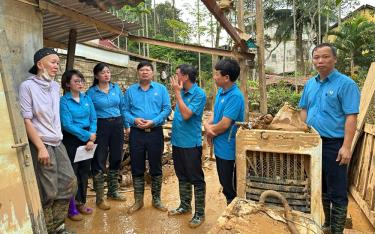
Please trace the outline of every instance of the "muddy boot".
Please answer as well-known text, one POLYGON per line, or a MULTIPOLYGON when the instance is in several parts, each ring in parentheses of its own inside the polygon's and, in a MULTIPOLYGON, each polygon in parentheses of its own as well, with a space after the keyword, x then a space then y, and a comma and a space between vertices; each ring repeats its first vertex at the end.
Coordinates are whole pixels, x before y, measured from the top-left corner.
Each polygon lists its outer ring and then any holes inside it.
POLYGON ((331 233, 334 234, 342 234, 344 230, 345 225, 347 216, 347 206, 343 206, 333 205, 332 203, 331 220, 331 233))
POLYGON ((143 204, 144 194, 144 188, 145 184, 144 177, 142 176, 140 177, 133 177, 134 196, 135 203, 129 208, 128 213, 129 214, 131 214, 137 211, 143 207, 144 203, 143 204))
POLYGON ((323 192, 322 197, 322 202, 325 219, 324 223, 322 227, 322 232, 325 234, 330 234, 331 232, 331 203, 326 193, 325 195, 323 192))
POLYGON ((109 210, 110 208, 110 206, 105 202, 104 197, 104 176, 101 172, 99 173, 93 177, 93 183, 94 189, 96 193, 96 204, 99 209, 104 210, 109 210))
POLYGON ((164 212, 167 211, 167 208, 162 204, 161 199, 161 195, 162 179, 162 175, 158 176, 152 176, 151 180, 151 184, 152 202, 152 206, 157 209, 164 212))
POLYGON ((70 200, 66 199, 58 199, 60 200, 55 200, 52 207, 53 223, 55 231, 56 230, 65 223, 65 219, 68 215, 70 200))
POLYGON ((48 233, 52 233, 56 230, 55 229, 53 221, 53 218, 52 205, 48 206, 50 207, 44 207, 43 209, 44 217, 46 225, 47 231, 48 233))
POLYGON ((108 175, 108 187, 107 198, 112 200, 121 201, 126 201, 126 200, 125 196, 121 195, 119 192, 119 180, 118 182, 119 175, 119 171, 117 170, 109 170, 108 175))
POLYGON ((189 225, 191 228, 195 228, 199 226, 204 222, 205 218, 205 194, 206 192, 205 187, 205 183, 201 183, 203 184, 195 185, 194 186, 195 206, 195 213, 192 219, 190 220, 189 225))
POLYGON ((172 210, 168 211, 168 215, 170 216, 186 214, 191 213, 191 209, 192 191, 192 184, 188 183, 190 182, 179 181, 179 187, 180 203, 179 207, 172 210))
POLYGON ((73 196, 70 200, 69 207, 68 216, 70 220, 75 221, 79 221, 83 220, 83 217, 77 209, 75 199, 73 196))

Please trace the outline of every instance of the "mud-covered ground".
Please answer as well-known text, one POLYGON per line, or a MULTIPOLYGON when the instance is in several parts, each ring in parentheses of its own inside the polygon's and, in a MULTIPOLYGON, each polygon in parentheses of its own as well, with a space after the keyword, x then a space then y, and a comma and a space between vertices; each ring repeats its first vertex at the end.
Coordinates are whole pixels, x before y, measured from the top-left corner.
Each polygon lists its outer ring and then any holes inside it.
MULTIPOLYGON (((130 216, 126 212, 133 202, 133 193, 132 189, 128 187, 121 191, 127 198, 127 202, 122 202, 108 201, 111 206, 110 211, 103 211, 95 208, 95 199, 93 191, 89 191, 88 204, 90 207, 94 207, 94 214, 85 217, 84 221, 74 222, 67 219, 67 225, 69 229, 74 230, 79 234, 105 233, 118 234, 127 233, 178 234, 185 234, 207 233, 215 224, 217 219, 222 213, 226 206, 224 195, 221 192, 221 188, 217 176, 215 162, 209 161, 205 164, 205 177, 207 185, 206 206, 206 219, 205 223, 196 229, 190 229, 187 224, 192 215, 186 215, 178 217, 168 217, 167 213, 158 211, 151 206, 151 198, 150 189, 147 185, 145 193, 145 206, 139 211, 130 216)), ((173 208, 179 205, 178 186, 177 178, 173 174, 173 166, 164 171, 167 171, 162 190, 162 199, 165 205, 169 208, 173 208)), ((353 229, 344 231, 346 233, 375 233, 375 231, 371 226, 357 205, 351 197, 349 207, 349 212, 353 220, 353 229)))

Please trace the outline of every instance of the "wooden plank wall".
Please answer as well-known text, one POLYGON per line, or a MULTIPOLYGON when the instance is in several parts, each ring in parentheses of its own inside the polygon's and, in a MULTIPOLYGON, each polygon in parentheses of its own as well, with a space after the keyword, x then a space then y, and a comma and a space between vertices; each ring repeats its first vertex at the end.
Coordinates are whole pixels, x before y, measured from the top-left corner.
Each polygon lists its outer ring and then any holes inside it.
POLYGON ((366 116, 370 107, 372 99, 375 94, 375 63, 374 61, 371 65, 369 70, 364 84, 361 93, 360 107, 357 122, 357 129, 354 137, 353 140, 351 148, 351 152, 354 152, 353 151, 356 146, 358 140, 361 135, 363 127, 365 124, 366 116))
POLYGON ((357 160, 353 161, 352 172, 350 191, 354 198, 373 226, 375 227, 375 125, 366 124, 364 128, 364 133, 362 143, 361 145, 358 145, 358 154, 354 157, 357 157, 357 160))

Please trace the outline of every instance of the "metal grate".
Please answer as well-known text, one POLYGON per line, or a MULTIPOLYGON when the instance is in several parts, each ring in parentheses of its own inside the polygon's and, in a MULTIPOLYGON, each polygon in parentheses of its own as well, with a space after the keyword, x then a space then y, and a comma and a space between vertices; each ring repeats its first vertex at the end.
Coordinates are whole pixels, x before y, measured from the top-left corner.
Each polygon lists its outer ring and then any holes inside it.
MULTIPOLYGON (((261 193, 266 190, 271 189, 279 192, 286 198, 293 209, 305 212, 310 212, 310 199, 311 195, 310 188, 310 181, 304 168, 309 165, 310 156, 305 154, 292 154, 267 152, 251 151, 247 151, 247 184, 246 195, 247 199, 258 201, 261 193)), ((269 198, 265 202, 276 204, 281 206, 281 204, 277 199, 269 198)))

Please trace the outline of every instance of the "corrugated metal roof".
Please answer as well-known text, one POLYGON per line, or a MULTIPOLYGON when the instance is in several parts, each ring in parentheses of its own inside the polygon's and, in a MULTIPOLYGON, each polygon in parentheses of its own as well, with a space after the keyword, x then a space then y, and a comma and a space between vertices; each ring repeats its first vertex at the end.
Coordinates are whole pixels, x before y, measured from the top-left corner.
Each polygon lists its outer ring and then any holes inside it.
MULTIPOLYGON (((45 39, 65 44, 68 44, 70 29, 76 29, 77 33, 77 43, 97 39, 113 38, 119 35, 115 33, 96 28, 93 26, 85 24, 81 22, 74 21, 64 16, 59 16, 44 10, 43 15, 43 35, 45 39)), ((54 0, 50 2, 68 9, 95 19, 119 29, 119 31, 126 31, 128 32, 140 28, 139 24, 123 21, 110 13, 102 11, 95 7, 86 4, 77 0, 54 0)))
POLYGON ((91 5, 95 7, 97 7, 102 10, 106 10, 110 7, 114 7, 117 9, 119 9, 125 5, 128 5, 135 6, 141 2, 143 2, 143 0, 79 0, 80 2, 84 2, 89 5, 91 5))

